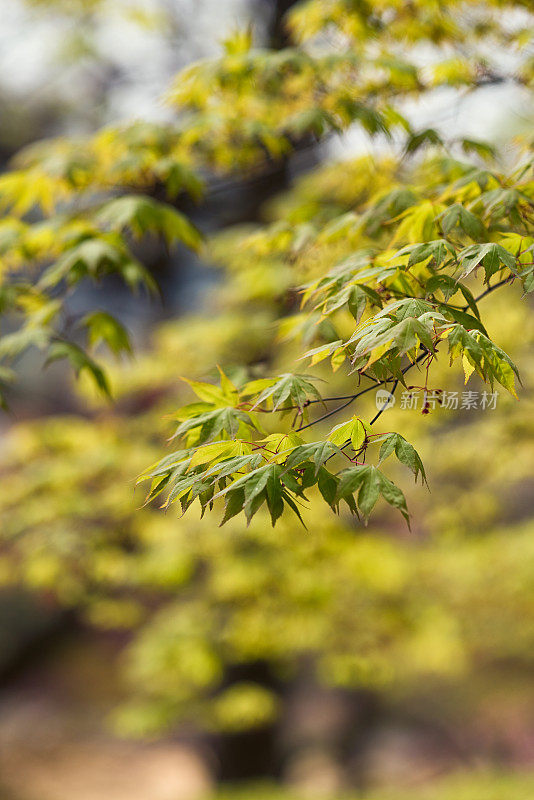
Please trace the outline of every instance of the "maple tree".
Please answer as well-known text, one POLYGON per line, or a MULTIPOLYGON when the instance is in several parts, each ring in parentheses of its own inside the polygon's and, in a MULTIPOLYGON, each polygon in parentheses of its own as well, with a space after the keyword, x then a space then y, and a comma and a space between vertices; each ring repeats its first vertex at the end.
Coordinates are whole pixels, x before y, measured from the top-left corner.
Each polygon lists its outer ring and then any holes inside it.
MULTIPOLYGON (((432 368, 438 358, 461 359, 467 380, 473 372, 492 387, 498 383, 515 395, 518 368, 487 332, 479 303, 498 287, 520 282, 526 294, 534 288, 533 239, 534 163, 529 141, 516 147, 505 168, 498 165, 491 147, 468 138, 449 142, 435 129, 415 130, 402 111, 402 101, 442 85, 469 89, 494 80, 513 80, 529 91, 534 73, 528 49, 533 29, 527 3, 472 2, 355 3, 348 0, 311 0, 297 5, 287 17, 295 45, 279 51, 253 49, 251 31, 238 32, 227 41, 222 58, 194 64, 179 74, 167 98, 179 112, 175 124, 140 123, 104 129, 88 139, 44 141, 22 151, 0 182, 3 314, 20 320, 20 327, 0 339, 0 355, 8 362, 30 347, 42 349, 48 362, 67 358, 77 372, 88 371, 103 392, 110 392, 106 376, 93 351, 103 341, 116 353, 130 348, 125 328, 111 315, 98 311, 73 322, 65 312, 65 300, 80 281, 115 273, 134 288, 142 284, 154 289, 152 276, 133 253, 132 238, 152 234, 199 250, 203 237, 179 210, 151 195, 165 193, 168 201, 182 192, 201 198, 205 171, 258 171, 310 143, 359 123, 370 136, 394 140, 400 156, 381 156, 362 167, 369 181, 344 209, 293 208, 278 220, 250 234, 237 234, 235 254, 216 241, 210 245, 227 267, 226 295, 232 308, 251 301, 242 281, 253 284, 291 344, 283 346, 284 371, 271 377, 253 363, 236 378, 220 369, 220 383, 189 382, 198 399, 176 412, 178 449, 142 474, 150 482, 149 501, 164 493, 164 505, 178 502, 183 512, 198 499, 203 512, 220 498, 224 501, 223 522, 242 512, 249 521, 264 503, 274 524, 287 508, 298 516, 307 491, 315 487, 333 511, 343 505, 366 520, 380 496, 409 519, 404 493, 385 474, 381 464, 392 454, 424 482, 425 470, 413 445, 397 432, 373 432, 384 408, 369 419, 361 418, 357 400, 380 387, 394 393, 419 368, 424 374, 424 392, 432 390, 432 368), (506 71, 497 57, 502 46, 514 49, 515 63, 506 71), (415 45, 429 49, 424 59, 414 59, 415 45), (504 15, 512 6, 518 12, 512 23, 504 15), (35 222, 28 215, 37 208, 42 216, 35 222)), ((1 371, 5 382, 13 376, 7 364, 1 371)))
POLYGON ((96 626, 132 631, 124 661, 133 696, 116 718, 120 730, 149 735, 187 719, 204 728, 234 731, 268 724, 280 714, 281 695, 245 670, 264 661, 286 688, 308 658, 318 679, 332 687, 412 685, 426 675, 449 677, 511 656, 531 669, 532 631, 525 619, 532 602, 531 527, 499 531, 499 505, 511 482, 527 480, 533 469, 528 398, 507 405, 498 425, 486 414, 463 434, 444 414, 405 415, 370 404, 376 391, 417 393, 429 413, 459 378, 502 386, 515 396, 518 364, 528 386, 533 333, 524 294, 532 289, 532 149, 528 138, 513 141, 503 155, 472 139, 449 140, 435 129, 415 130, 402 113, 404 101, 443 85, 470 89, 502 78, 518 84, 527 97, 533 80, 528 53, 532 21, 517 2, 512 23, 501 3, 352 3, 323 1, 298 5, 288 19, 296 45, 281 52, 254 50, 248 30, 231 38, 221 59, 191 66, 177 78, 168 101, 179 110, 175 124, 138 123, 104 129, 88 139, 44 142, 23 151, 1 179, 2 316, 22 323, 0 340, 6 365, 29 347, 39 346, 48 360, 69 359, 90 402, 89 420, 69 417, 13 425, 2 454, 2 552, 0 576, 81 609, 96 626), (131 349, 126 329, 114 316, 97 309, 73 320, 67 305, 79 282, 116 274, 130 285, 155 289, 152 275, 136 254, 137 237, 151 236, 197 249, 220 269, 220 278, 198 315, 163 325, 134 364, 117 364, 101 354, 102 343, 117 355, 131 349), (372 155, 317 166, 266 207, 266 224, 233 228, 204 240, 173 202, 183 192, 201 201, 213 173, 234 179, 257 175, 353 124, 362 125, 377 146, 372 155), (422 452, 434 495, 405 489, 429 536, 420 548, 356 531, 345 517, 333 519, 329 507, 388 520, 389 505, 407 515, 402 471, 426 481, 422 452), (227 527, 221 534, 207 513, 202 521, 159 512, 158 505, 188 507, 197 499, 203 512, 220 503, 227 527), (152 483, 147 504, 132 494, 132 479, 160 457, 143 475, 152 483), (516 54, 513 68, 491 63, 504 45, 516 54), (311 537, 299 535, 287 509, 314 529, 311 537), (177 444, 161 457, 171 415, 177 444), (428 48, 420 64, 408 62, 418 42, 428 48), (91 394, 96 389, 119 400, 105 407, 91 394), (303 498, 310 497, 311 514, 302 512, 303 498), (473 441, 481 442, 473 468, 473 441), (439 537, 457 536, 450 548, 439 537))

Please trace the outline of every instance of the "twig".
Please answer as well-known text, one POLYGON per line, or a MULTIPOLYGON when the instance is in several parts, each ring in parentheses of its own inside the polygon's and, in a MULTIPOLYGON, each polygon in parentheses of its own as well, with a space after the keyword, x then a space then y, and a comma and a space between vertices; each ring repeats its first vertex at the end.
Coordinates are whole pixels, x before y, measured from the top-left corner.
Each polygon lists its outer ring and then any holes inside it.
MULTIPOLYGON (((381 409, 379 409, 377 413, 370 422, 369 424, 372 425, 376 422, 381 415, 388 407, 388 403, 385 403, 381 409)), ((395 380, 395 381, 390 394, 394 395, 396 389, 399 383, 399 379, 395 380)))

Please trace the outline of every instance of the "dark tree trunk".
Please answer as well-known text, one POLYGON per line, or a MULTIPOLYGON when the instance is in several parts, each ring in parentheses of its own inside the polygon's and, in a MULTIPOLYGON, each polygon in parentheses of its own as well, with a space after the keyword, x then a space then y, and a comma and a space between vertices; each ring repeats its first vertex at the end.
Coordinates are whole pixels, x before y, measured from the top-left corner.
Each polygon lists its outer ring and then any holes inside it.
POLYGON ((263 7, 268 6, 267 12, 269 16, 267 28, 268 40, 269 46, 275 49, 280 49, 290 44, 290 38, 286 29, 284 21, 284 17, 291 7, 296 4, 296 0, 255 0, 263 7))

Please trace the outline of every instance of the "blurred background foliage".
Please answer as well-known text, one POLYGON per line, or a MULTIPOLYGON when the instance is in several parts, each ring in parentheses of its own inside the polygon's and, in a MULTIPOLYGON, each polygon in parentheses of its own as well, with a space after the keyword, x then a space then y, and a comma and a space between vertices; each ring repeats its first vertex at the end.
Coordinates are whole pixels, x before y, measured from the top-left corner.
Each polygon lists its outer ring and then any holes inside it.
MULTIPOLYGON (((130 305, 115 284, 106 285, 106 303, 116 309, 138 348, 116 360, 102 345, 97 352, 109 378, 113 402, 101 398, 87 375, 74 385, 66 372, 55 366, 44 376, 29 357, 22 370, 22 387, 11 391, 12 414, 4 416, 0 453, 2 701, 0 776, 8 800, 159 798, 195 797, 219 789, 221 799, 291 800, 303 796, 366 797, 370 800, 529 799, 534 792, 534 419, 532 398, 534 329, 530 303, 515 288, 484 300, 488 330, 521 368, 520 403, 501 392, 495 409, 433 410, 429 415, 395 406, 382 416, 380 431, 401 428, 427 464, 430 492, 417 486, 407 492, 413 530, 382 506, 368 528, 313 504, 306 516, 307 530, 285 516, 274 531, 261 511, 249 526, 236 519, 220 530, 212 514, 200 520, 146 505, 135 476, 161 455, 161 441, 172 432, 174 410, 193 396, 181 377, 215 380, 217 363, 235 380, 285 368, 298 350, 291 336, 300 335, 297 299, 289 292, 302 268, 316 274, 351 252, 353 214, 397 178, 396 160, 382 148, 343 160, 316 144, 291 158, 283 152, 284 168, 214 185, 193 218, 211 234, 200 264, 182 251, 141 257, 168 290, 165 308, 130 305), (127 789, 111 773, 133 775, 127 789), (230 781, 270 781, 236 788, 230 781), (102 784, 92 784, 94 771, 104 774, 102 784)), ((92 131, 116 108, 116 77, 111 77, 103 95, 51 110, 54 127, 34 128, 38 110, 5 138, 5 152, 51 132, 92 131)), ((80 34, 93 38, 113 3, 45 3, 32 12, 77 22, 80 34)), ((295 35, 316 33, 323 7, 348 27, 331 35, 357 37, 348 2, 300 4, 293 21, 295 35)), ((454 154, 430 151, 416 159, 412 177, 461 173, 461 145, 454 154)), ((155 19, 124 8, 163 42, 172 30, 158 15, 172 12, 185 25, 194 25, 178 2, 154 9, 155 19)), ((281 8, 248 7, 265 41, 279 42, 281 8)), ((464 372, 436 364, 431 385, 464 392, 464 372)), ((216 148, 202 154, 213 169, 226 168, 233 151, 215 137, 216 148)), ((200 16, 195 37, 183 36, 193 49, 168 71, 205 52, 193 46, 206 37, 200 16)), ((429 17, 415 15, 421 27, 412 36, 444 36, 429 17)), ((87 46, 76 51, 76 69, 88 63, 87 46)), ((522 147, 517 141, 501 154, 502 164, 522 147)), ((174 88, 194 98, 195 81, 174 88)), ((210 123, 201 117, 193 150, 210 123)), ((337 372, 335 390, 342 391, 349 379, 337 372)), ((258 116, 280 113, 268 101, 258 116)), ((95 298, 86 286, 80 307, 95 298)), ((243 147, 241 167, 255 155, 243 147)), ((437 77, 458 85, 458 74, 437 77)), ((169 51, 179 50, 174 32, 169 51)), ((475 377, 468 388, 483 390, 475 377)), ((105 63, 97 49, 90 58, 105 63)))

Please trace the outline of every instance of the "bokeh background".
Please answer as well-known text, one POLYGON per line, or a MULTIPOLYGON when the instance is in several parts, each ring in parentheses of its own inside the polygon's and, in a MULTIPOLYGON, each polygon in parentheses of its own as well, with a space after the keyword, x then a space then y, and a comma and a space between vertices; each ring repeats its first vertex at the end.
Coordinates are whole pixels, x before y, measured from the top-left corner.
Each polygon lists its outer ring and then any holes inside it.
MULTIPOLYGON (((10 391, 11 411, 0 418, 0 794, 6 800, 191 800, 211 795, 229 798, 349 797, 376 800, 528 800, 534 796, 534 422, 532 395, 534 327, 530 304, 512 296, 487 298, 488 328, 521 368, 520 403, 500 393, 495 409, 468 409, 424 415, 397 405, 386 416, 414 442, 429 467, 431 494, 417 486, 408 492, 412 529, 382 509, 366 529, 312 507, 307 532, 288 519, 273 530, 261 514, 248 529, 234 521, 221 531, 212 517, 200 520, 145 506, 134 478, 160 455, 173 409, 190 398, 179 376, 211 378, 214 364, 272 362, 274 286, 290 284, 286 266, 254 246, 254 229, 261 221, 323 219, 353 208, 387 170, 372 163, 388 154, 357 130, 343 136, 300 152, 250 180, 210 178, 205 199, 184 208, 213 240, 204 261, 184 249, 169 253, 152 243, 141 243, 141 256, 162 286, 162 299, 134 296, 112 279, 99 288, 82 285, 71 302, 73 314, 96 306, 116 312, 133 337, 136 356, 108 363, 115 399, 110 405, 58 367, 43 371, 36 355, 24 357, 21 382, 10 391), (243 257, 233 245, 249 229, 252 243, 243 257), (240 259, 254 253, 256 270, 240 272, 240 259)), ((287 0, 155 0, 146 3, 0 0, 0 157, 3 169, 20 147, 45 137, 84 134, 127 118, 163 122, 172 113, 159 99, 175 73, 191 61, 218 54, 222 37, 250 23, 257 41, 277 48, 286 44, 282 18, 292 3, 287 0)), ((487 84, 466 96, 454 89, 439 88, 404 109, 417 124, 497 143, 528 129, 533 117, 524 90, 505 81, 487 84)), ((464 391, 461 375, 450 388, 464 391)))

